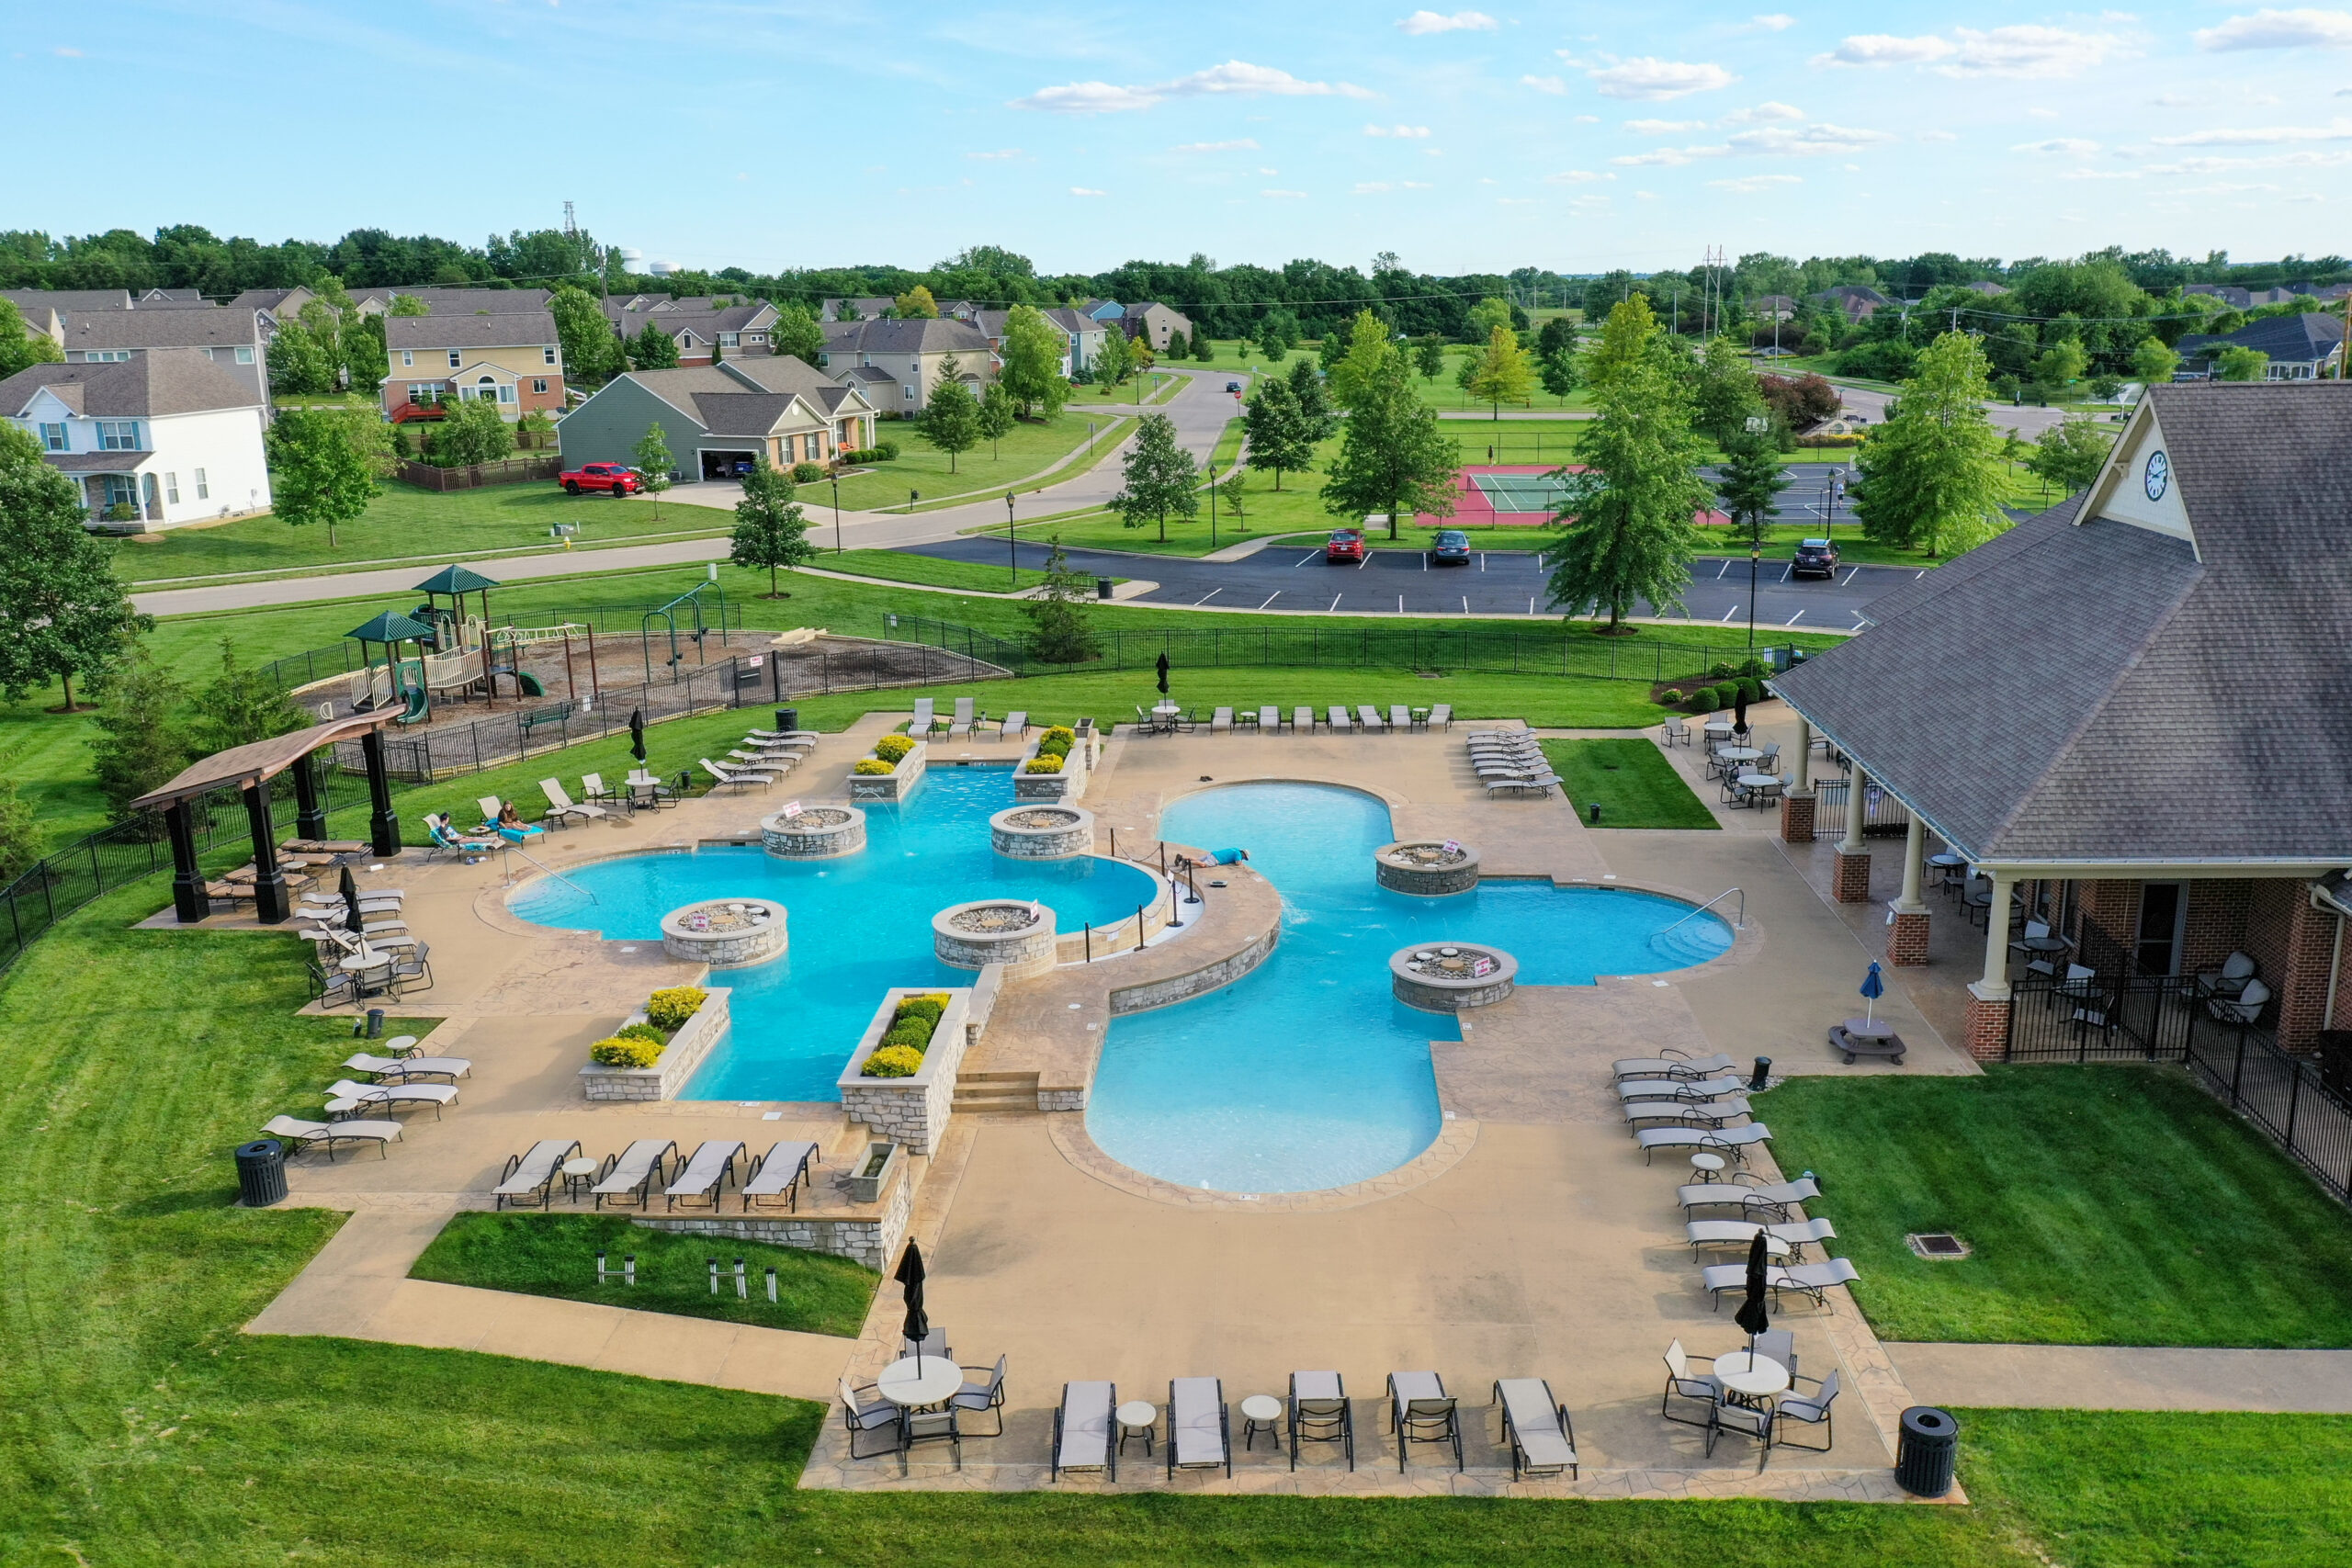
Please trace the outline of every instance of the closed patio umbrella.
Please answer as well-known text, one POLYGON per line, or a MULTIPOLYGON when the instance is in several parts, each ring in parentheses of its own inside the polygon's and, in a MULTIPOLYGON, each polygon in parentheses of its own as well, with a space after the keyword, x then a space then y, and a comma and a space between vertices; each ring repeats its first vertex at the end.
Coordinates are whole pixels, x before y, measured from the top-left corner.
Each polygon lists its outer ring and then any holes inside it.
POLYGON ((1871 1023, 1874 1015, 1874 1001, 1883 994, 1883 983, 1881 974, 1881 965, 1876 962, 1872 962, 1858 992, 1866 999, 1865 1024, 1871 1023))
POLYGON ((1168 695, 1170 689, 1169 680, 1170 661, 1164 650, 1156 660, 1157 686, 1161 695, 1168 695))
POLYGON ((1745 683, 1739 687, 1735 703, 1735 729, 1744 734, 1748 731, 1747 714, 1747 697, 1745 683))
POLYGON ((364 924, 357 888, 350 867, 347 863, 342 867, 339 884, 339 892, 345 905, 344 922, 348 932, 355 937, 362 938, 362 945, 364 950, 364 924))
POLYGON ((1749 1348, 1752 1352, 1755 1337, 1766 1331, 1770 1325, 1767 1288, 1768 1244, 1760 1227, 1752 1239, 1747 1268, 1745 1299, 1735 1318, 1736 1324, 1750 1336, 1749 1348))
POLYGON ((644 739, 645 722, 641 708, 632 710, 628 726, 631 737, 631 754, 640 764, 649 759, 644 739))
POLYGON ((930 1331, 924 1296, 925 1268, 918 1245, 910 1240, 893 1277, 904 1289, 905 1314, 902 1331, 905 1339, 915 1344, 919 1376, 921 1371, 922 1343, 930 1331))

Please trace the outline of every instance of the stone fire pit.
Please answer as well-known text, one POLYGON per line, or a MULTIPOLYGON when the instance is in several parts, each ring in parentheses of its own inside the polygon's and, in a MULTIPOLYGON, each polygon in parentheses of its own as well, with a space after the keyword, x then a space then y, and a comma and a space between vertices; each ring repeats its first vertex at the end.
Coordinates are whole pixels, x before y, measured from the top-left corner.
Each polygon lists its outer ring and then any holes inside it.
POLYGON ((784 953, 787 945, 787 911, 783 904, 758 898, 707 899, 673 910, 662 919, 662 947, 670 956, 718 968, 743 966, 761 963, 784 953))
POLYGON ((989 822, 994 852, 1011 858, 1028 859, 1063 858, 1091 852, 1094 842, 1092 813, 1071 805, 1032 803, 1020 805, 991 815, 989 822))
POLYGON ((761 829, 766 853, 783 858, 797 859, 830 858, 862 851, 866 845, 865 812, 854 807, 810 807, 789 818, 779 813, 762 819, 761 829))
POLYGON ((1389 961, 1394 996, 1408 1006, 1432 1012, 1458 1012, 1500 1001, 1513 991, 1518 964, 1512 956, 1495 948, 1460 944, 1430 944, 1399 949, 1389 961))
POLYGON ((1376 879, 1381 886, 1402 893, 1421 896, 1445 896, 1474 890, 1479 879, 1480 861, 1477 851, 1453 840, 1406 840, 1385 845, 1374 852, 1376 879))
POLYGON ((940 962, 954 967, 977 970, 989 964, 1003 964, 1006 978, 1025 977, 1050 972, 1056 962, 1056 914, 1050 907, 1007 899, 989 899, 951 906, 933 916, 934 953, 940 962))

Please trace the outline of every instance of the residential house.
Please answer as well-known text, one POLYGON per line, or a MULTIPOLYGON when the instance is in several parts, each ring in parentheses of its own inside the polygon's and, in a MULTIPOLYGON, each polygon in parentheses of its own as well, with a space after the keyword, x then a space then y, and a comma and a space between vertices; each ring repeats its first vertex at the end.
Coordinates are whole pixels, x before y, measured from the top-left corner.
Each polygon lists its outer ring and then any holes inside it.
POLYGON ((1784 321, 1793 319, 1798 308, 1797 302, 1793 298, 1784 295, 1773 294, 1760 297, 1750 301, 1748 307, 1750 314, 1758 320, 1784 321))
POLYGON ((144 532, 265 511, 272 502, 264 443, 267 409, 248 380, 194 347, 147 349, 128 359, 36 365, 0 381, 0 414, 40 442, 44 460, 76 481, 93 523, 115 532, 144 532), (128 508, 130 516, 106 517, 117 508, 128 508))
POLYGON ((311 289, 300 286, 288 288, 246 289, 227 303, 230 310, 254 310, 266 317, 265 327, 272 330, 279 322, 295 319, 303 307, 317 297, 311 289))
POLYGON ((1145 342, 1156 355, 1166 353, 1174 335, 1182 333, 1190 341, 1194 330, 1189 318, 1172 308, 1158 303, 1127 306, 1120 322, 1130 340, 1145 342))
POLYGON ((856 386, 842 384, 790 355, 769 355, 695 367, 627 372, 614 378, 562 420, 557 430, 566 467, 594 461, 636 464, 635 448, 653 425, 660 425, 682 483, 729 478, 762 456, 777 468, 805 462, 833 464, 842 452, 873 446, 876 409, 856 386))
POLYGON ((395 299, 404 297, 424 304, 432 314, 444 316, 480 313, 502 314, 546 309, 553 291, 541 288, 503 289, 472 287, 404 287, 396 288, 383 288, 349 291, 356 309, 366 314, 389 314, 395 299))
POLYGON ((2233 309, 2244 310, 2253 306, 2253 296, 2249 290, 2238 287, 2204 284, 2189 284, 2183 288, 2184 295, 2212 298, 2233 309))
POLYGON ((1838 286, 1815 293, 1811 298, 1841 310, 1852 323, 1869 319, 1878 310, 1894 302, 1873 288, 1866 286, 1838 286))
MULTIPOLYGON (((1048 323, 1063 335, 1065 346, 1060 365, 1061 375, 1075 380, 1085 378, 1101 352, 1111 325, 1072 308, 1054 307, 1039 310, 1048 323)), ((974 323, 986 338, 990 350, 1001 359, 1004 334, 1004 323, 1009 310, 981 310, 974 317, 974 323)))
POLYGON ((390 370, 381 390, 382 408, 392 420, 418 417, 408 411, 435 409, 443 396, 495 401, 503 418, 514 422, 528 412, 560 412, 565 402, 561 346, 553 316, 544 307, 491 314, 435 314, 420 317, 388 315, 384 320, 390 370))
POLYGON ((1965 289, 1990 298, 1996 298, 2009 293, 2010 289, 2006 286, 1987 280, 1977 280, 1962 285, 1965 289))
POLYGON ((844 320, 873 320, 888 317, 897 305, 894 297, 826 298, 820 302, 819 317, 822 322, 831 323, 844 320), (844 316, 844 308, 852 314, 844 316))
POLYGON ((742 354, 764 355, 773 353, 770 332, 778 313, 775 306, 763 301, 715 304, 711 297, 672 299, 665 296, 639 296, 628 301, 606 301, 605 313, 621 337, 633 339, 651 325, 672 336, 677 346, 681 367, 710 364, 715 346, 722 358, 742 354))
POLYGON ((192 288, 177 289, 154 288, 137 295, 132 301, 132 309, 210 309, 213 302, 205 299, 200 290, 192 288))
POLYGON ((0 289, 0 297, 16 305, 30 328, 61 342, 62 318, 72 313, 130 310, 129 291, 122 289, 79 290, 0 289))
MULTIPOLYGON (((1921 896, 1921 858, 1930 837, 1990 882, 1983 976, 1967 988, 1966 1048, 1998 1059, 2023 1028, 2052 1035, 2068 1054, 2144 1057, 2213 1017, 2188 983, 2238 952, 2250 956, 2267 994, 2255 1022, 2291 1052, 2352 1022, 2344 872, 2352 865, 2352 709, 2344 699, 2352 627, 2352 554, 2343 547, 2344 517, 2352 513, 2352 388, 2211 384, 2151 388, 2090 489, 1869 604, 1865 630, 1770 682, 1804 720, 1792 756, 1817 732, 1854 766, 1846 795, 1909 814, 1889 953, 1897 964, 1928 962, 1930 913, 1921 896), (2017 925, 2040 920, 2063 945, 2034 974, 2011 964, 2017 925)), ((1863 903, 1898 880, 1874 876, 1857 809, 1835 856, 1836 897, 1863 903)), ((1812 840, 1816 796, 1801 774, 1781 818, 1784 838, 1812 840)))
POLYGON ((2228 334, 2188 334, 2176 345, 2182 358, 2175 380, 2201 380, 2212 378, 2219 354, 2228 346, 2253 348, 2270 355, 2265 378, 2271 381, 2309 381, 2335 374, 2337 356, 2345 337, 2345 323, 2340 316, 2310 311, 2259 319, 2228 334))
POLYGON ((983 331, 971 322, 941 318, 906 320, 888 319, 823 323, 828 373, 836 380, 857 386, 885 416, 910 417, 922 411, 947 359, 955 359, 957 377, 977 393, 997 377, 998 366, 983 331))
POLYGON ((268 406, 267 334, 258 311, 248 310, 167 308, 65 313, 57 336, 68 364, 128 362, 145 353, 171 349, 197 349, 246 385, 259 403, 268 406))

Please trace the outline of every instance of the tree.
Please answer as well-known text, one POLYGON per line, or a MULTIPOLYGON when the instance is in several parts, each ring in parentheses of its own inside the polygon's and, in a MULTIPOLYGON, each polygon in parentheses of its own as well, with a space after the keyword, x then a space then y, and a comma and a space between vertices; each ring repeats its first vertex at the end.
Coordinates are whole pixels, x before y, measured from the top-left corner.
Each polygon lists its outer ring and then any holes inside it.
POLYGON ((2035 360, 2036 376, 2046 385, 2062 389, 2080 379, 2087 368, 2089 357, 2082 344, 2071 338, 2063 338, 2047 347, 2035 360))
POLYGON ((1192 339, 1193 356, 1198 363, 1210 363, 1214 361, 1216 351, 1215 346, 1204 331, 1196 331, 1192 339))
POLYGON ((1183 333, 1177 332, 1171 333, 1166 352, 1170 361, 1181 361, 1190 357, 1192 353, 1190 341, 1183 333))
POLYGON ((609 377, 621 356, 620 345, 599 301, 582 288, 568 283, 559 286, 550 296, 548 309, 555 320, 566 378, 574 384, 594 385, 609 377))
POLYGON ((2266 352, 2233 344, 2222 349, 2214 360, 2214 374, 2219 380, 2233 382, 2253 382, 2266 379, 2269 356, 2266 352))
POLYGON ((431 451, 437 467, 456 467, 499 461, 510 456, 514 448, 514 429, 500 413, 500 405, 487 398, 459 399, 447 407, 439 428, 433 434, 431 451))
POLYGON ((430 314, 430 304, 413 294, 403 292, 395 295, 389 309, 389 315, 399 317, 424 317, 430 314))
POLYGON ((1306 469, 1315 448, 1290 387, 1280 379, 1269 378, 1261 385, 1243 415, 1247 464, 1251 468, 1273 471, 1276 476, 1275 491, 1281 491, 1283 472, 1306 469))
POLYGON ((1297 409, 1304 437, 1311 446, 1329 439, 1337 431, 1340 423, 1338 411, 1333 407, 1322 372, 1312 360, 1303 360, 1293 367, 1286 381, 1297 409))
POLYGON ((1172 421, 1166 414, 1151 413, 1141 416, 1136 436, 1123 460, 1121 491, 1108 501, 1108 507, 1120 514, 1125 527, 1135 528, 1156 520, 1160 542, 1166 541, 1166 525, 1170 513, 1183 520, 1196 516, 1199 508, 1198 476, 1193 457, 1179 445, 1172 421))
POLYGON ((774 599, 790 596, 777 590, 777 570, 796 567, 814 558, 815 551, 806 539, 807 525, 789 476, 762 457, 743 481, 743 499, 734 507, 737 522, 732 536, 731 563, 741 567, 769 570, 772 586, 765 598, 774 599))
POLYGON ((1842 408, 1842 399, 1835 385, 1820 375, 1810 373, 1797 379, 1767 374, 1757 378, 1758 390, 1773 412, 1793 430, 1808 428, 1820 421, 1835 417, 1842 408))
POLYGON ((115 545, 85 532, 81 492, 74 481, 41 460, 37 445, 11 425, 0 446, 0 699, 14 703, 54 679, 62 685, 62 713, 75 712, 73 679, 100 670, 116 657, 130 630, 153 627, 153 617, 135 615, 114 570, 115 545))
POLYGON ((268 378, 272 390, 282 395, 324 394, 336 390, 338 347, 331 332, 324 342, 308 321, 297 318, 282 321, 267 349, 268 378))
POLYGON ((1929 556, 1969 548, 2001 527, 2005 480, 2001 467, 2001 439, 1984 411, 1989 365, 1975 340, 1962 333, 1945 333, 1919 354, 1916 375, 1905 381, 1891 418, 1870 435, 1858 454, 1854 506, 1867 536, 1883 543, 1924 548, 1929 556))
POLYGON ((1531 400, 1535 382, 1535 367, 1528 352, 1519 345, 1515 333, 1507 324, 1490 328, 1487 347, 1477 358, 1477 366, 1468 389, 1479 400, 1488 401, 1495 420, 1498 421, 1501 403, 1523 404, 1531 400))
POLYGON ((0 378, 14 374, 35 364, 63 362, 63 350, 45 333, 30 334, 20 312, 13 303, 0 299, 0 378))
POLYGON ((259 667, 240 667, 232 638, 224 635, 220 640, 220 675, 197 694, 191 739, 195 751, 216 752, 306 728, 311 720, 259 667))
POLYGON ((1539 355, 1536 366, 1537 377, 1545 391, 1565 402, 1574 392, 1581 381, 1576 355, 1572 351, 1555 351, 1539 355))
POLYGON ((1459 456, 1454 445, 1441 434, 1436 412, 1414 392, 1403 355, 1391 353, 1362 385, 1343 429, 1340 448, 1329 468, 1321 494, 1323 509, 1334 515, 1360 519, 1385 512, 1391 539, 1397 537, 1400 517, 1408 512, 1444 517, 1453 513, 1459 456))
POLYGON ((1237 466, 1228 471, 1227 476, 1216 483, 1215 488, 1233 517, 1238 528, 1247 526, 1245 514, 1247 497, 1246 487, 1247 470, 1237 466))
POLYGON ((1767 410, 1748 358, 1729 337, 1718 337, 1708 344, 1699 361, 1693 394, 1693 423, 1726 450, 1747 431, 1747 420, 1766 417, 1767 410))
POLYGON ((899 319, 939 319, 940 311, 931 290, 925 286, 918 284, 906 293, 897 296, 894 301, 894 315, 899 319))
POLYGON ((979 400, 976 417, 978 435, 991 444, 993 461, 1001 457, 1000 441, 1015 427, 1015 412, 1012 397, 1001 384, 991 383, 986 387, 979 400))
POLYGON ((2026 468, 2046 485, 2055 487, 2063 496, 2088 488, 2104 468, 2112 445, 2090 420, 2065 421, 2042 432, 2026 460, 2026 468))
POLYGON ((1422 378, 1432 380, 1443 373, 1446 356, 1447 344, 1443 334, 1432 332, 1412 340, 1412 351, 1416 367, 1422 378))
POLYGON ((1324 353, 1327 391, 1330 401, 1344 410, 1352 410, 1360 389, 1370 386, 1388 363, 1403 359, 1385 323, 1369 309, 1360 310, 1350 326, 1343 352, 1333 361, 1331 336, 1327 334, 1324 353))
POLYGON ((294 527, 325 525, 330 550, 336 547, 335 528, 361 517, 378 492, 377 463, 382 442, 381 426, 373 412, 328 409, 282 410, 269 429, 266 442, 275 513, 294 527))
POLYGON ((825 356, 823 331, 805 305, 790 302, 779 308, 777 319, 770 327, 770 344, 775 354, 795 356, 810 367, 817 367, 825 356))
POLYGON ((2131 362, 2133 374, 2146 386, 2168 384, 2181 359, 2178 353, 2157 337, 2151 336, 2141 341, 2133 350, 2131 362))
POLYGON ((1540 357, 1560 353, 1574 354, 1577 346, 1575 328, 1564 315, 1554 315, 1545 321, 1537 336, 1536 351, 1540 357))
POLYGON ((45 838, 31 804, 18 799, 15 781, 0 776, 0 887, 11 884, 29 871, 40 860, 45 838))
POLYGON ((1036 411, 1049 416, 1058 412, 1069 394, 1069 384, 1059 368, 1068 339, 1035 308, 1024 304, 1008 310, 1003 328, 999 378, 1015 402, 1017 414, 1024 417, 1036 411))
POLYGON ((1777 459, 1770 441, 1763 435, 1741 434, 1726 445, 1728 459, 1719 470, 1715 489, 1724 510, 1736 525, 1745 522, 1751 548, 1760 548, 1775 500, 1792 482, 1777 459))
POLYGON ((1270 363, 1279 365, 1303 340, 1303 331, 1295 315, 1285 310, 1271 310, 1260 320, 1255 340, 1270 363))
POLYGON ((1100 643, 1082 606, 1092 595, 1093 585, 1089 576, 1069 568, 1057 534, 1050 537, 1044 581, 1037 594, 1023 604, 1022 609, 1032 624, 1032 654, 1045 663, 1071 664, 1099 656, 1100 643))
POLYGON ((658 423, 650 424, 632 447, 633 467, 637 469, 641 490, 655 501, 655 519, 659 520, 659 496, 672 485, 671 474, 675 459, 667 445, 665 430, 658 423))
POLYGON ((1566 474, 1566 491, 1555 517, 1559 529, 1545 552, 1553 564, 1548 602, 1573 615, 1589 604, 1608 608, 1608 635, 1622 634, 1623 616, 1642 599, 1661 614, 1679 604, 1698 541, 1692 519, 1711 498, 1698 469, 1700 444, 1690 425, 1690 395, 1666 358, 1652 351, 1659 332, 1647 300, 1637 295, 1611 308, 1589 384, 1597 413, 1577 436, 1579 472, 1566 474))
POLYGON ((978 400, 960 378, 960 367, 952 353, 942 360, 937 379, 919 421, 918 432, 931 446, 951 456, 951 475, 956 471, 956 457, 978 444, 981 437, 978 400))
POLYGON ((383 317, 348 310, 340 338, 343 374, 350 389, 374 396, 390 371, 383 317))
POLYGON ((673 338, 664 332, 658 323, 650 321, 629 342, 628 357, 632 368, 641 370, 678 367, 679 360, 677 345, 673 338))
POLYGON ((1102 346, 1091 367, 1098 383, 1106 389, 1122 385, 1134 371, 1134 360, 1130 340, 1114 325, 1105 333, 1102 346))
POLYGON ((187 696, 185 686, 155 662, 142 642, 133 641, 126 656, 107 667, 97 683, 98 705, 92 721, 96 733, 89 741, 95 778, 112 820, 122 821, 138 817, 129 803, 169 782, 188 763, 190 745, 177 714, 187 696))
POLYGON ((1480 300, 1468 313, 1468 321, 1473 335, 1465 341, 1473 343, 1490 343, 1495 326, 1509 328, 1512 325, 1511 307, 1505 299, 1490 296, 1480 300))

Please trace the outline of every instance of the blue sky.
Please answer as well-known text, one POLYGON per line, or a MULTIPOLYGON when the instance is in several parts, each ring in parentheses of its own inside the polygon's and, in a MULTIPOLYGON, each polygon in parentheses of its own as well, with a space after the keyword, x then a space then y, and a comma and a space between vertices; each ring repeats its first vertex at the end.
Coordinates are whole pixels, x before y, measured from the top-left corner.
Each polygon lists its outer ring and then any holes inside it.
POLYGON ((1803 254, 2067 254, 2111 243, 2255 258, 2352 250, 2352 11, 2213 4, 2088 12, 1986 5, 1958 28, 1948 6, 1877 6, 1858 34, 1849 8, 1553 6, 1427 12, 1407 5, 899 6, 780 0, 436 0, 394 5, 82 2, 16 12, 0 85, 0 125, 15 155, 0 224, 64 232, 198 220, 222 233, 330 238, 362 222, 458 238, 557 223, 567 197, 598 238, 691 265, 925 264, 973 242, 1012 246, 1050 271, 1099 269, 1133 257, 1358 263, 1385 249, 1438 273, 1538 264, 1569 271, 1693 265, 1705 246, 1803 254))

